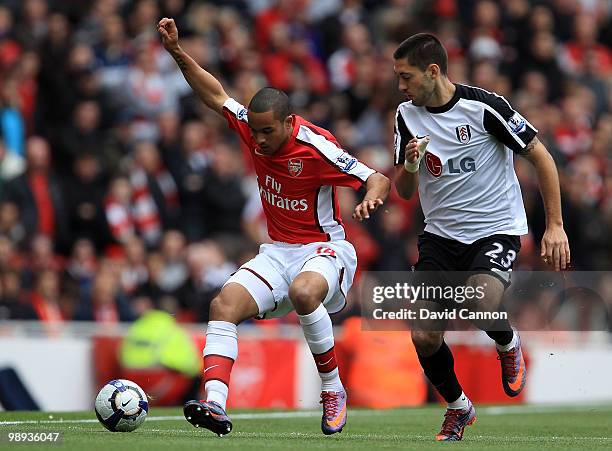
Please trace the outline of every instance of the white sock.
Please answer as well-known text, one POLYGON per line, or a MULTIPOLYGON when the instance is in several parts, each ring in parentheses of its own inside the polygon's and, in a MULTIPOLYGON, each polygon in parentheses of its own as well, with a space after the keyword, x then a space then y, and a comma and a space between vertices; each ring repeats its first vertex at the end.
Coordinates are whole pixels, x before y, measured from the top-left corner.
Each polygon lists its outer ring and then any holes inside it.
POLYGON ((466 409, 469 405, 469 400, 462 390, 461 395, 454 401, 450 403, 448 403, 448 408, 451 409, 466 409))
POLYGON ((203 355, 219 355, 228 357, 235 361, 238 354, 238 343, 237 326, 232 323, 224 321, 209 321, 206 333, 206 342, 203 355))
MULTIPOLYGON (((238 354, 237 328, 235 324, 224 321, 209 321, 206 333, 206 343, 203 354, 204 356, 213 355, 217 355, 227 357, 235 361, 238 354)), ((215 379, 205 382, 206 401, 215 401, 225 409, 229 390, 228 386, 220 380, 215 379)))
POLYGON ((343 386, 339 377, 339 371, 337 367, 330 372, 326 373, 319 373, 320 377, 322 381, 321 387, 321 391, 339 392, 343 390, 343 386))
POLYGON ((518 344, 518 339, 517 335, 515 331, 513 331, 513 337, 511 341, 511 342, 506 345, 500 345, 496 343, 496 347, 498 351, 504 352, 508 352, 518 344))
POLYGON ((206 402, 213 401, 217 403, 225 410, 228 396, 229 389, 227 385, 222 382, 218 380, 211 380, 205 383, 206 402))
MULTIPOLYGON (((313 354, 322 354, 333 348, 334 344, 333 330, 331 319, 325 307, 321 303, 312 313, 305 315, 297 315, 302 327, 304 335, 310 349, 313 354)), ((322 391, 342 391, 343 387, 339 377, 339 375, 337 367, 331 371, 326 373, 319 372, 322 382, 322 391)))

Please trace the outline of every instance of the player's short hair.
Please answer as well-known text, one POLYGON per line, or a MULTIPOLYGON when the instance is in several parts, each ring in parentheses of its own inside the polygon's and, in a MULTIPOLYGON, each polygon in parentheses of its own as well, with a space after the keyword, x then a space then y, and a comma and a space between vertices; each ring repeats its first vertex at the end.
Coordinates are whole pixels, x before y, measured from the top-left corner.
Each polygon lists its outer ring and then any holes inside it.
POLYGON ((290 103, 287 94, 281 90, 271 87, 265 87, 261 89, 254 95, 249 104, 249 110, 250 110, 256 113, 261 113, 269 111, 273 111, 275 119, 282 121, 290 114, 290 103))
POLYGON ((407 59, 409 64, 418 67, 422 72, 431 64, 435 64, 439 66, 443 75, 447 75, 448 69, 448 58, 446 50, 437 37, 428 33, 418 33, 405 40, 398 46, 393 55, 394 59, 407 59))

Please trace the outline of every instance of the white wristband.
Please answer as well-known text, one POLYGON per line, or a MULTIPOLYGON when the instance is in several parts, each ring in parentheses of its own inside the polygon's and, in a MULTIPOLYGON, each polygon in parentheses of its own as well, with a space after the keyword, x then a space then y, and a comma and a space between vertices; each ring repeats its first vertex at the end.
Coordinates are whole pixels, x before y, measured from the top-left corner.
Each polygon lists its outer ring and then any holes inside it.
POLYGON ((428 144, 430 140, 429 136, 425 136, 421 138, 417 138, 417 145, 418 157, 416 161, 412 163, 409 162, 408 159, 405 159, 404 166, 405 170, 410 173, 414 173, 418 172, 422 158, 423 158, 428 144))

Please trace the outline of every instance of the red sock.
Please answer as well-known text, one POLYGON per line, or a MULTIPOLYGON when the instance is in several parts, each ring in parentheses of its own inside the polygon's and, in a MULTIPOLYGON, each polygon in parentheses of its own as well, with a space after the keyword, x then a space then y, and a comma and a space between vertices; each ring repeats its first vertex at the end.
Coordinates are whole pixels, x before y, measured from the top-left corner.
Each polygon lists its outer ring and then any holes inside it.
POLYGON ((203 378, 205 383, 211 380, 218 380, 228 386, 229 388, 230 376, 234 360, 226 356, 214 355, 208 355, 204 357, 204 367, 203 378))
POLYGON ((313 354, 314 359, 319 373, 328 373, 335 369, 337 365, 334 346, 332 348, 325 352, 321 354, 313 354))

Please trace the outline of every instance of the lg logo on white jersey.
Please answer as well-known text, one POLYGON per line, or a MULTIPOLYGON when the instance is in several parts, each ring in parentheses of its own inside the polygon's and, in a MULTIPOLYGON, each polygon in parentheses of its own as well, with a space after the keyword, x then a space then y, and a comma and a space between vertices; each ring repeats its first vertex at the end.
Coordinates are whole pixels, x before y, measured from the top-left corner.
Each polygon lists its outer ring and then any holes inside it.
POLYGON ((458 161, 458 167, 454 167, 457 164, 455 160, 449 158, 448 163, 449 173, 454 174, 458 174, 464 172, 464 173, 469 172, 475 172, 476 168, 475 160, 470 157, 466 157, 458 161))
MULTIPOLYGON (((470 157, 465 157, 459 160, 455 159, 450 159, 447 161, 448 171, 449 174, 456 174, 467 173, 476 171, 476 164, 474 159, 470 157)), ((434 154, 427 152, 425 156, 425 161, 428 171, 435 177, 440 177, 443 172, 443 165, 439 157, 434 154)))

